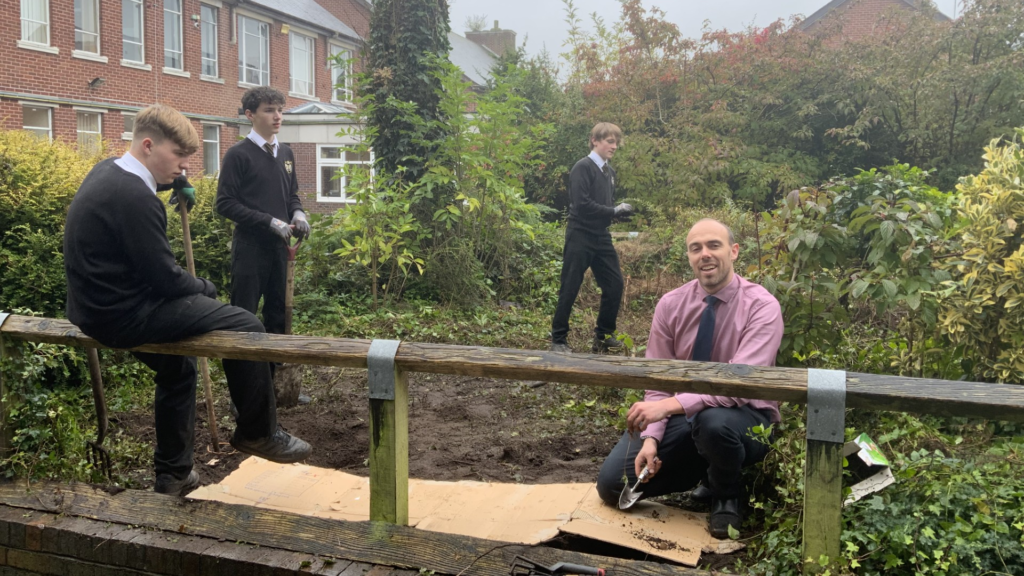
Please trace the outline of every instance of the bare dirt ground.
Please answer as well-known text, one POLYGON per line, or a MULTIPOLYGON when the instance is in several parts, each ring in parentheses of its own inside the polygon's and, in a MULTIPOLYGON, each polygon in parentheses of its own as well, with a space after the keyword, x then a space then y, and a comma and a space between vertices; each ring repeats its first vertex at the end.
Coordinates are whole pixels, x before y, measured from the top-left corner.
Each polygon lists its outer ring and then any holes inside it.
MULTIPOLYGON (((553 404, 578 391, 567 385, 548 384, 534 388, 520 381, 412 373, 409 377, 410 414, 409 427, 409 471, 413 478, 452 481, 466 479, 485 481, 539 483, 594 481, 601 463, 619 435, 613 426, 576 422, 546 415, 553 404)), ((319 368, 308 367, 304 389, 314 398, 310 405, 279 410, 279 422, 283 428, 313 445, 313 455, 306 463, 368 476, 367 461, 369 450, 366 370, 319 368)), ((216 483, 235 470, 246 455, 233 452, 228 445, 222 454, 212 454, 204 407, 200 404, 196 428, 196 470, 204 483, 216 483)), ((131 429, 136 438, 153 437, 151 414, 118 415, 119 424, 131 429)), ((231 427, 219 413, 221 444, 230 439, 231 427)), ((139 484, 146 485, 145 477, 137 477, 139 484)), ((217 404, 226 408, 226 400, 217 404)))

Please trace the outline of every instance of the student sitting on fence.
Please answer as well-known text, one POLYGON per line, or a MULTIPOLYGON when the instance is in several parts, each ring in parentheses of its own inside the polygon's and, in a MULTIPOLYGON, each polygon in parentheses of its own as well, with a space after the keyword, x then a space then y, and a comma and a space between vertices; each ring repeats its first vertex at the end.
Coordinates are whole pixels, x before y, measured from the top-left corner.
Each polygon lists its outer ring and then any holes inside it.
MULTIPOLYGON (((688 393, 672 394, 648 389, 642 402, 634 403, 627 415, 627 430, 604 463, 598 477, 598 493, 604 501, 615 506, 623 486, 623 476, 632 485, 646 466, 652 474, 642 488, 644 498, 695 489, 696 496, 711 499, 710 531, 715 538, 727 538, 729 525, 738 529, 742 523, 742 468, 763 460, 768 447, 750 434, 751 428, 781 421, 777 402, 688 393), (707 488, 697 487, 702 480, 707 488)), ((729 227, 715 220, 708 219, 697 222, 687 235, 688 258, 696 279, 664 295, 655 309, 646 358, 694 360, 766 366, 773 366, 783 333, 783 322, 779 303, 766 289, 735 274, 732 266, 740 250, 729 227)))
MULTIPOLYGON (((69 208, 64 237, 65 267, 68 285, 67 317, 86 334, 109 347, 129 348, 151 343, 168 343, 215 330, 265 332, 263 325, 250 312, 216 301, 217 290, 209 280, 194 277, 177 265, 166 236, 167 214, 156 194, 158 185, 168 185, 188 169, 189 159, 201 143, 191 122, 171 107, 155 104, 137 114, 131 147, 122 157, 99 162, 84 180, 69 208)), ((156 446, 154 457, 157 493, 182 494, 199 486, 199 477, 193 469, 194 428, 196 411, 196 358, 134 351, 133 355, 156 372, 155 414, 156 446)), ((231 443, 237 450, 278 462, 297 462, 310 456, 310 444, 278 429, 274 394, 269 363, 224 359, 223 364, 231 396, 238 410, 237 426, 231 443)))

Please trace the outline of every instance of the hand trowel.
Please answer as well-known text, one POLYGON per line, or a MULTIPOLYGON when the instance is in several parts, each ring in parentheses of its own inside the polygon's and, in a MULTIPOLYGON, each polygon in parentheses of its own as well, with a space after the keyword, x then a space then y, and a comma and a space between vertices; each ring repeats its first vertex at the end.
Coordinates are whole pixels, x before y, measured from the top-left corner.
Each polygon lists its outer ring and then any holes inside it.
POLYGON ((636 483, 631 487, 627 484, 623 487, 618 503, 618 509, 625 510, 631 507, 639 500, 644 492, 638 491, 641 483, 650 475, 650 470, 645 466, 636 483))

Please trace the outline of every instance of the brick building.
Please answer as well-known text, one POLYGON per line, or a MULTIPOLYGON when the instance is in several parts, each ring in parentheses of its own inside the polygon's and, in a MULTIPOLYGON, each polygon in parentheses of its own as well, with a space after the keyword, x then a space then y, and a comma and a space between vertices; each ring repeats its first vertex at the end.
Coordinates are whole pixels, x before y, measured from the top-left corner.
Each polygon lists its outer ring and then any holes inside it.
MULTIPOLYGON (((0 22, 0 61, 0 117, 4 129, 28 129, 42 136, 74 142, 89 150, 102 139, 113 145, 110 153, 119 155, 130 141, 135 113, 152 102, 174 106, 192 120, 204 143, 191 162, 191 173, 216 174, 226 150, 251 128, 239 109, 241 94, 254 85, 270 85, 287 95, 285 119, 278 139, 291 146, 295 154, 301 192, 308 212, 332 212, 348 201, 342 181, 332 177, 340 165, 369 161, 339 150, 354 138, 338 135, 352 127, 351 65, 337 65, 330 56, 354 60, 368 37, 372 5, 366 0, 0 0, 0 7, 16 17, 0 22)), ((458 36, 453 39, 452 60, 463 66, 469 80, 481 85, 495 54, 458 36)))
POLYGON ((950 21, 950 18, 941 12, 926 0, 833 0, 801 22, 798 29, 813 34, 823 33, 835 34, 835 38, 845 41, 853 41, 873 35, 879 26, 886 26, 886 15, 895 10, 906 10, 925 11, 931 14, 936 21, 950 21))
POLYGON ((0 0, 0 6, 15 17, 0 23, 0 42, 4 71, 0 76, 0 116, 6 129, 29 129, 44 137, 76 141, 83 147, 95 146, 100 137, 113 144, 115 154, 130 140, 135 112, 154 102, 172 105, 192 120, 204 143, 192 162, 192 172, 217 173, 225 150, 248 132, 248 122, 239 114, 240 96, 252 85, 271 85, 287 95, 286 110, 303 112, 286 117, 285 125, 295 124, 279 137, 294 148, 306 205, 312 210, 332 210, 346 198, 337 181, 318 179, 320 156, 331 166, 340 163, 338 148, 345 140, 336 135, 346 121, 335 116, 352 112, 351 91, 333 87, 351 76, 348 67, 331 63, 330 54, 354 55, 361 48, 369 27, 370 4, 364 0, 324 0, 322 5, 313 0, 248 0, 237 2, 213 0, 0 0), (316 114, 307 113, 314 104, 316 114))

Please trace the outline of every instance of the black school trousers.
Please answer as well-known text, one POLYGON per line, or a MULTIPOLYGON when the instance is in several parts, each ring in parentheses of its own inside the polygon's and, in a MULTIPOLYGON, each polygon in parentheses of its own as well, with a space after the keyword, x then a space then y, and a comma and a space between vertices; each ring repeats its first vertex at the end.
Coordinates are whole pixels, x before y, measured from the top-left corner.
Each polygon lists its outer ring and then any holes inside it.
MULTIPOLYGON (((662 442, 658 444, 658 457, 663 461, 660 471, 640 488, 645 498, 690 490, 705 478, 715 499, 742 498, 743 490, 741 472, 743 468, 763 460, 769 450, 767 445, 752 437, 749 430, 758 425, 767 427, 770 423, 770 415, 747 406, 706 408, 698 413, 690 423, 683 414, 669 416, 662 442)), ((608 504, 615 506, 624 485, 622 479, 624 475, 631 486, 637 481, 634 463, 644 441, 637 435, 633 438, 626 432, 604 462, 598 476, 597 488, 599 496, 608 504)))
MULTIPOLYGON (((196 410, 197 362, 195 357, 159 354, 146 352, 131 353, 155 372, 156 391, 154 404, 156 439, 154 466, 157 475, 168 474, 178 479, 186 478, 193 467, 194 437, 196 410)), ((198 294, 163 302, 140 323, 109 338, 96 338, 110 347, 129 348, 151 343, 169 343, 216 330, 264 333, 264 327, 254 315, 240 308, 198 294)), ((223 359, 223 365, 232 400, 239 412, 235 434, 246 440, 265 438, 276 432, 277 424, 275 399, 269 363, 223 359)))
POLYGON ((584 279, 587 269, 591 270, 602 293, 594 336, 601 338, 614 334, 623 292, 624 284, 618 257, 612 242, 610 233, 605 229, 594 232, 587 231, 569 226, 566 231, 558 301, 552 322, 551 337, 553 343, 566 343, 572 309, 584 279))
POLYGON ((259 308, 260 299, 263 299, 262 319, 268 333, 285 334, 285 302, 287 270, 287 248, 283 242, 278 241, 268 245, 253 243, 235 234, 232 245, 231 290, 231 304, 255 314, 259 308))

